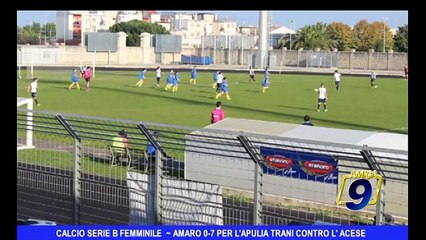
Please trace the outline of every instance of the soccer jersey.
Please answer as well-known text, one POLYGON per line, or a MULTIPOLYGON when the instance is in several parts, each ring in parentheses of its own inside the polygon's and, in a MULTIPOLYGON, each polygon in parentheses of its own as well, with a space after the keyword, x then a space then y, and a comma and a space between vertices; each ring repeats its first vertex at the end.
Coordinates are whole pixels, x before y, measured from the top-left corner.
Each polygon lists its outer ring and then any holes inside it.
POLYGON ((317 98, 321 99, 325 99, 326 97, 326 89, 325 87, 321 87, 317 90, 319 90, 319 97, 317 98))
POLYGON ((222 83, 223 79, 224 76, 222 74, 218 74, 217 77, 217 83, 220 84, 222 83))
POLYGON ((335 73, 334 74, 334 78, 336 82, 339 82, 340 80, 341 74, 337 72, 335 73))
POLYGON ((161 77, 161 69, 157 69, 156 72, 156 77, 159 78, 161 77))
POLYGON ((78 72, 74 71, 73 70, 71 78, 72 82, 78 82, 78 78, 77 73, 78 72))
POLYGON ((374 71, 371 75, 371 80, 375 80, 376 78, 376 74, 374 71))
POLYGON ((173 79, 173 84, 174 86, 178 85, 179 81, 179 73, 176 73, 173 79))
POLYGON ((138 80, 143 80, 145 73, 145 71, 141 71, 138 75, 138 80))
POLYGON ((224 119, 225 115, 224 111, 220 108, 216 108, 212 111, 211 116, 211 123, 215 123, 223 119, 224 119))
POLYGON ((253 69, 249 69, 249 75, 252 76, 254 75, 254 70, 253 69))
POLYGON ((84 71, 83 78, 87 80, 91 80, 92 78, 92 73, 90 69, 87 69, 84 71))
POLYGON ((228 91, 228 87, 227 80, 223 80, 222 84, 220 86, 222 92, 227 93, 228 91))
POLYGON ((167 78, 167 84, 172 84, 173 82, 174 77, 173 72, 169 72, 171 73, 168 73, 167 78))
POLYGON ((193 70, 192 68, 191 74, 191 78, 194 79, 196 78, 197 73, 195 67, 193 70))
POLYGON ((37 91, 37 81, 34 81, 30 83, 30 89, 31 93, 36 93, 37 91))
POLYGON ((265 70, 264 77, 265 79, 269 78, 269 71, 267 70, 265 70))
POLYGON ((267 87, 269 84, 269 78, 264 78, 262 82, 262 86, 265 87, 267 87))
POLYGON ((213 79, 216 83, 218 78, 219 72, 219 71, 215 71, 217 72, 214 72, 213 79))

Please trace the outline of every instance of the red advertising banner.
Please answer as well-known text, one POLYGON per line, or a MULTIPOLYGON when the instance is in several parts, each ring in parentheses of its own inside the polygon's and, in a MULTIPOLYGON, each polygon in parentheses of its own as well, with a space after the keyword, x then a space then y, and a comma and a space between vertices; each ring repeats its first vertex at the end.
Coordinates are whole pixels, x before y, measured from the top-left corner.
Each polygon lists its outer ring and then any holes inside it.
POLYGON ((73 15, 73 37, 74 41, 76 39, 81 39, 81 15, 73 15))

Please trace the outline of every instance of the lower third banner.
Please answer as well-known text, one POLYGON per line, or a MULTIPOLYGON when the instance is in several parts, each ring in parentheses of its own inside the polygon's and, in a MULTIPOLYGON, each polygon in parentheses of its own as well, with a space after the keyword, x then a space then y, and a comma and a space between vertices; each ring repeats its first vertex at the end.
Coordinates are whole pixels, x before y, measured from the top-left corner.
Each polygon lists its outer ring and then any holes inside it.
POLYGON ((95 239, 99 240, 116 239, 124 239, 128 240, 145 239, 291 239, 318 240, 333 239, 340 240, 345 239, 358 240, 356 239, 369 240, 385 239, 388 240, 408 240, 408 226, 97 226, 20 226, 17 227, 17 240, 48 240, 71 239, 95 239))

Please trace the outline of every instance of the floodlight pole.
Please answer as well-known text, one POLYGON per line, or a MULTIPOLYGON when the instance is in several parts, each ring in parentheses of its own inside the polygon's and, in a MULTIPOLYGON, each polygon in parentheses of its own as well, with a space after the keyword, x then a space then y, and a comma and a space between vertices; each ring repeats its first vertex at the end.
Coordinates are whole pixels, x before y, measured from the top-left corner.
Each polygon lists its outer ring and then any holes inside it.
POLYGON ((44 43, 46 46, 46 42, 47 28, 46 15, 44 15, 44 20, 45 24, 44 29, 44 43))
POLYGON ((388 17, 383 17, 381 18, 383 22, 383 52, 385 52, 386 44, 385 40, 386 38, 386 34, 385 21, 389 19, 388 17))

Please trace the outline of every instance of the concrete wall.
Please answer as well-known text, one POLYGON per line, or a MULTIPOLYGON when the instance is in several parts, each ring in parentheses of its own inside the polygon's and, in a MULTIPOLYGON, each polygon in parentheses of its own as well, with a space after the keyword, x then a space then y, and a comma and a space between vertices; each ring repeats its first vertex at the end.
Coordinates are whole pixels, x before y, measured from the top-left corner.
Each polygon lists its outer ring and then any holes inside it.
MULTIPOLYGON (((18 61, 22 61, 22 65, 32 62, 36 65, 48 65, 57 64, 76 65, 82 63, 84 66, 88 64, 93 65, 94 59, 98 65, 127 65, 150 64, 171 64, 181 62, 181 55, 208 56, 212 57, 213 64, 224 65, 238 65, 246 67, 252 64, 254 68, 258 68, 259 56, 257 49, 242 49, 204 48, 184 47, 180 53, 156 53, 151 45, 151 36, 147 33, 141 33, 141 47, 125 47, 126 33, 118 33, 118 52, 96 52, 96 56, 93 52, 87 52, 85 46, 30 46, 28 45, 18 46, 18 61)), ((406 63, 408 63, 408 54, 390 52, 386 53, 364 52, 330 52, 318 51, 322 54, 331 55, 337 60, 337 64, 333 64, 333 68, 361 70, 395 71, 401 71, 406 63)), ((274 69, 285 67, 306 67, 307 58, 311 56, 312 51, 296 50, 273 50, 268 53, 273 56, 269 68, 274 69)))

